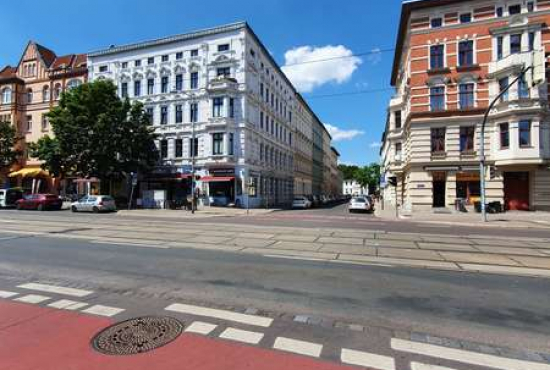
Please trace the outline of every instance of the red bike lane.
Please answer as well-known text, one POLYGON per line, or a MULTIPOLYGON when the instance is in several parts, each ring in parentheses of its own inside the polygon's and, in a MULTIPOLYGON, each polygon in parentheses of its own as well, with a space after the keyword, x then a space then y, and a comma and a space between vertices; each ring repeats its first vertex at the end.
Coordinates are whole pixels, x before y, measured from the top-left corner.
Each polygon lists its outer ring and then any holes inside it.
POLYGON ((26 304, 0 300, 0 370, 154 370, 226 370, 230 369, 279 370, 339 370, 352 369, 351 367, 267 349, 243 345, 237 343, 185 333, 173 342, 161 348, 142 354, 127 356, 110 356, 96 352, 90 344, 91 338, 97 333, 114 322, 109 319, 86 315, 74 312, 47 308, 26 304))

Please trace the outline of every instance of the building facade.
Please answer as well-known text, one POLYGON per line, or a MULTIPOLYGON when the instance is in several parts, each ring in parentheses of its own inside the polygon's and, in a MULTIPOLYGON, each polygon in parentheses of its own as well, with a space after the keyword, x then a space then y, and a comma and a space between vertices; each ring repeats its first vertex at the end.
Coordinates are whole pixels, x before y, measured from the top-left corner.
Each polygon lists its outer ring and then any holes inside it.
POLYGON ((368 189, 365 187, 360 185, 356 180, 352 179, 347 179, 349 180, 344 180, 342 183, 343 194, 346 195, 354 196, 363 195, 368 195, 368 189))
POLYGON ((484 113, 493 99, 503 92, 502 96, 490 112, 486 126, 484 144, 488 169, 486 173, 487 202, 499 202, 510 210, 550 210, 550 120, 548 114, 548 85, 544 76, 540 85, 531 83, 546 66, 546 55, 550 50, 550 1, 488 0, 419 0, 403 3, 391 83, 396 92, 389 105, 387 122, 381 149, 381 163, 385 178, 396 177, 398 186, 392 187, 382 180, 384 201, 412 210, 451 207, 457 199, 463 199, 470 205, 480 200, 479 149, 481 125, 484 113), (535 67, 526 75, 504 92, 525 67, 535 67))
POLYGON ((247 23, 237 23, 209 29, 130 45, 112 47, 88 54, 89 80, 110 79, 118 86, 120 96, 143 103, 159 136, 158 145, 163 164, 140 182, 142 202, 161 200, 176 201, 187 196, 191 190, 191 168, 195 168, 199 198, 206 204, 220 198, 222 203, 233 203, 238 206, 262 207, 289 205, 297 187, 308 193, 313 187, 312 170, 310 120, 302 114, 303 110, 310 110, 247 23))
POLYGON ((329 195, 338 196, 343 194, 343 176, 341 172, 338 167, 340 154, 335 147, 331 147, 329 164, 330 170, 330 188, 328 193, 329 195))
POLYGON ((32 41, 26 47, 17 66, 6 66, 0 70, 0 121, 11 122, 17 129, 17 133, 23 139, 17 144, 24 154, 22 159, 13 166, 11 173, 7 174, 8 178, 4 177, 4 186, 22 186, 26 192, 58 192, 62 184, 50 177, 48 173, 40 168, 41 162, 29 155, 28 144, 33 143, 45 135, 53 135, 46 115, 52 107, 56 106, 63 91, 79 86, 87 79, 86 55, 82 54, 74 54, 62 56, 58 56, 52 51, 32 41))

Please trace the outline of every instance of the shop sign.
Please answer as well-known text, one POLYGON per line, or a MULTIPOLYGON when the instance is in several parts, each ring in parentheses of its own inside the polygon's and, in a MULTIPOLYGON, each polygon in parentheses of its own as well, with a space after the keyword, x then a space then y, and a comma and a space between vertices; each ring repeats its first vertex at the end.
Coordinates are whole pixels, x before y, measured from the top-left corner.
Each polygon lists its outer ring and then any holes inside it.
POLYGON ((209 169, 210 176, 219 177, 235 176, 235 169, 233 168, 216 168, 214 169, 209 169))

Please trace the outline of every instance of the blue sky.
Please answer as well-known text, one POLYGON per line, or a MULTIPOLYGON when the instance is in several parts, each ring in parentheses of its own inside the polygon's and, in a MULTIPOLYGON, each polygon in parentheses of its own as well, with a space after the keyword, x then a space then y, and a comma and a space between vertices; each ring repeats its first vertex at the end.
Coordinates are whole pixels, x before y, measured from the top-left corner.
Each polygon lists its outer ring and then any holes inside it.
MULTIPOLYGON (((218 0, 199 1, 177 0, 103 0, 85 1, 52 0, 48 1, 12 1, 9 7, 3 7, 0 25, 0 66, 17 63, 28 40, 32 39, 55 51, 58 55, 72 53, 84 53, 115 44, 119 45, 243 20, 249 23, 282 67, 286 62, 297 62, 394 48, 400 9, 400 0, 377 1, 373 0, 269 0, 265 1, 239 0, 224 1, 218 0)), ((379 159, 376 145, 384 128, 387 103, 391 95, 391 90, 364 94, 323 97, 319 96, 385 88, 389 88, 393 51, 370 54, 357 58, 343 58, 326 62, 297 65, 287 69, 320 119, 331 128, 337 141, 333 143, 341 153, 341 163, 366 164, 379 159)))

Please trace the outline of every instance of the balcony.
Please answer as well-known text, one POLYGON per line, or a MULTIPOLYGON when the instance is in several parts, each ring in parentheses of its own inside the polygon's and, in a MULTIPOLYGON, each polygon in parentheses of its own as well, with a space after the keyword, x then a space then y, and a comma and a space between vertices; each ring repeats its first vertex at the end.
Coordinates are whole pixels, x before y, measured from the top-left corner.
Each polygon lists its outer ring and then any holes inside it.
POLYGON ((212 91, 218 91, 237 90, 238 88, 238 82, 235 78, 221 76, 209 81, 207 90, 212 91))
POLYGON ((544 52, 543 50, 536 50, 532 52, 525 52, 509 55, 506 57, 496 61, 489 63, 489 78, 497 78, 500 76, 505 76, 511 74, 516 74, 523 69, 521 68, 537 65, 544 65, 545 61, 544 52))

